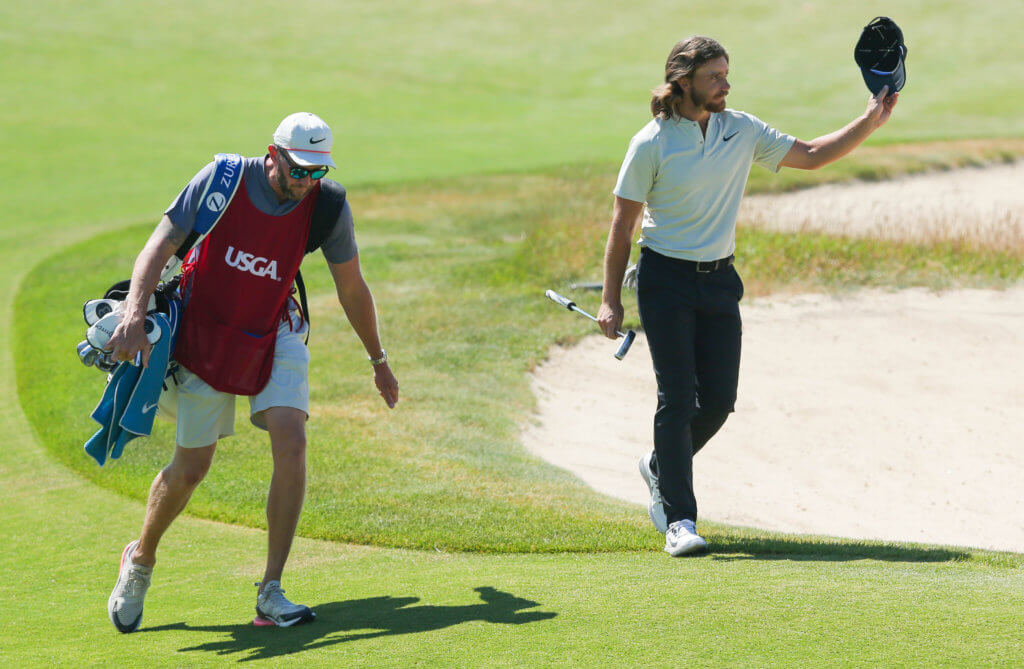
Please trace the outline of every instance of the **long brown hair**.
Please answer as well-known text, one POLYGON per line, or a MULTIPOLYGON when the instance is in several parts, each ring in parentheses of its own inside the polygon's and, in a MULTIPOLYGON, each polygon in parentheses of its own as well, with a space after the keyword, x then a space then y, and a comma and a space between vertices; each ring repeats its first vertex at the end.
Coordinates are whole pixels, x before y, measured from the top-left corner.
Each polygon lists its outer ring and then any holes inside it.
POLYGON ((683 78, 691 78, 696 69, 710 61, 724 56, 728 62, 728 54, 723 46, 712 38, 696 35, 679 42, 672 49, 666 62, 664 83, 652 91, 651 110, 653 116, 665 119, 680 115, 681 106, 684 99, 684 91, 677 81, 683 78))

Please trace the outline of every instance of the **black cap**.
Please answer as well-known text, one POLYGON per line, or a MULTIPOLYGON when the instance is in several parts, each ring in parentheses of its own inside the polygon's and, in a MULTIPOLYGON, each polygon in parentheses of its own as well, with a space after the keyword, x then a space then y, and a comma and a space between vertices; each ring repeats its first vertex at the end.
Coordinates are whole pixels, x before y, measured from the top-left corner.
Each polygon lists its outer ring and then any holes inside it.
POLYGON ((864 27, 855 48, 855 61, 860 68, 865 82, 872 94, 877 94, 884 86, 888 85, 890 94, 897 92, 903 88, 906 80, 905 61, 907 51, 900 28, 889 17, 877 17, 864 27))

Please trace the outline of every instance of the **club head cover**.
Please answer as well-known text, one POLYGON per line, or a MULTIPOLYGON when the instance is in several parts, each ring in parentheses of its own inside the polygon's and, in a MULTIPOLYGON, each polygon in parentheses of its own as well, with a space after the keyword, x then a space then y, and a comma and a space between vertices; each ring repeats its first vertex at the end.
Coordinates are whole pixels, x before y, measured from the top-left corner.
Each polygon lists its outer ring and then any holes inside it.
MULTIPOLYGON (((106 350, 107 345, 122 317, 122 313, 112 312, 96 321, 87 331, 86 339, 90 345, 99 350, 106 350)), ((147 339, 151 345, 158 342, 162 334, 162 330, 151 316, 147 316, 144 323, 144 327, 147 339)))
MULTIPOLYGON (((116 302, 122 302, 126 300, 130 290, 130 279, 126 279, 115 283, 104 293, 104 299, 114 300, 116 302)), ((147 306, 147 313, 150 313, 160 307, 160 302, 155 294, 150 296, 147 306)))
POLYGON ((87 301, 83 307, 83 316, 85 321, 88 326, 92 326, 98 321, 109 314, 120 309, 123 303, 113 299, 96 299, 87 301))

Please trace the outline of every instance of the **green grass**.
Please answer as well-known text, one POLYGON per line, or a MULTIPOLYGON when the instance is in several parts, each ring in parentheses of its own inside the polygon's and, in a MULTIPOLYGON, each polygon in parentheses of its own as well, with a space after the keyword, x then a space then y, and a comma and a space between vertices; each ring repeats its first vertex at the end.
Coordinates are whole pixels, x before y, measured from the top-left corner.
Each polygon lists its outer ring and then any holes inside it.
POLYGON ((45 602, 45 624, 30 628, 5 619, 4 655, 22 666, 106 666, 117 661, 135 666, 208 666, 255 660, 282 666, 663 666, 678 666, 683 662, 714 666, 815 665, 856 666, 902 665, 935 666, 1011 665, 1020 656, 1019 617, 1024 608, 1024 584, 1017 569, 949 561, 959 552, 937 549, 877 551, 848 543, 812 552, 761 552, 756 546, 728 547, 702 558, 675 561, 654 553, 487 555, 377 549, 300 539, 294 549, 288 587, 320 612, 315 624, 288 630, 261 630, 248 624, 264 538, 261 532, 186 519, 175 525, 165 543, 166 564, 158 565, 140 633, 118 636, 104 616, 102 606, 114 575, 119 549, 112 536, 132 532, 137 505, 80 484, 8 496, 10 520, 19 528, 40 509, 59 509, 68 527, 104 528, 100 531, 57 534, 43 544, 35 531, 13 532, 0 557, 0 570, 20 572, 25 561, 45 566, 0 583, 0 597, 9 602, 31 591, 34 603, 45 602))
MULTIPOLYGON (((385 546, 483 551, 606 551, 651 548, 643 517, 631 506, 599 496, 576 480, 524 453, 516 440, 533 404, 525 372, 544 356, 552 341, 588 331, 586 322, 572 322, 540 297, 546 286, 564 284, 569 251, 556 244, 546 254, 514 237, 527 221, 535 221, 526 239, 542 238, 555 229, 575 230, 578 238, 599 199, 583 196, 575 207, 563 198, 565 191, 589 195, 587 186, 612 177, 602 179, 478 177, 368 193, 360 226, 365 273, 381 305, 381 326, 405 395, 398 410, 390 413, 374 394, 362 352, 334 300, 333 287, 318 255, 310 258, 306 273, 314 318, 308 502, 299 531, 306 536, 385 546), (526 252, 543 262, 530 277, 507 271, 529 267, 526 252), (553 211, 562 202, 557 221, 537 220, 538 211, 553 211), (481 198, 506 205, 485 209, 476 206, 481 198), (399 236, 389 231, 402 220, 399 236)), ((101 236, 66 249, 34 268, 17 300, 15 348, 22 403, 43 444, 62 462, 99 484, 144 502, 153 473, 164 465, 173 449, 173 428, 164 425, 155 439, 134 441, 116 467, 102 471, 82 453, 82 444, 98 427, 87 417, 102 389, 102 375, 83 368, 69 351, 85 335, 79 305, 122 278, 149 231, 146 227, 101 236), (43 380, 55 373, 66 381, 56 388, 43 380), (49 320, 50 327, 40 334, 32 324, 49 320)), ((867 285, 996 286, 1024 278, 1019 257, 988 249, 968 250, 946 245, 894 245, 881 242, 745 230, 741 240, 740 268, 754 294, 801 288, 840 290, 867 285)), ((265 490, 270 471, 265 434, 248 427, 218 448, 217 466, 191 502, 190 512, 201 517, 262 527, 265 490)), ((599 264, 603 232, 594 234, 584 266, 599 264)), ((241 426, 248 406, 240 401, 241 426)))
POLYGON ((868 95, 851 55, 860 27, 877 14, 891 15, 901 23, 909 43, 908 83, 893 119, 871 144, 1024 135, 1024 48, 1010 28, 1024 23, 1024 5, 1007 0, 968 7, 961 2, 879 1, 852 3, 752 0, 679 10, 678 3, 655 0, 640 6, 611 2, 511 0, 500 5, 470 0, 425 3, 407 0, 370 5, 312 0, 295 12, 282 12, 276 3, 256 0, 242 7, 190 2, 150 2, 144 11, 129 1, 10 0, 0 10, 0 78, 8 101, 0 114, 11 156, 31 156, 31 165, 59 167, 60 197, 38 199, 39 172, 22 168, 23 160, 5 161, 0 170, 6 193, 4 218, 11 222, 32 220, 45 227, 120 223, 154 217, 206 158, 221 150, 254 155, 264 148, 277 121, 298 108, 318 112, 334 126, 341 180, 350 185, 620 161, 630 136, 648 119, 649 90, 660 82, 665 57, 674 42, 693 32, 715 36, 729 49, 732 63, 730 105, 756 114, 785 131, 807 138, 830 132, 862 112, 868 95), (999 44, 998 59, 980 49, 961 49, 960 44, 999 44))
MULTIPOLYGON (((910 80, 892 122, 847 161, 810 175, 754 173, 752 189, 782 190, 824 180, 869 177, 1019 156, 1024 134, 1024 50, 1014 32, 1024 17, 1021 3, 877 2, 843 5, 758 0, 680 9, 677 3, 398 2, 359 5, 312 1, 291 12, 264 1, 239 4, 15 1, 0 5, 0 83, 9 102, 0 109, 7 159, 0 166, 5 195, 0 221, 0 316, 15 326, 0 328, 0 422, 7 442, 0 452, 0 598, 13 612, 0 622, 0 656, 12 666, 198 666, 254 659, 309 666, 655 665, 1012 665, 1024 654, 1018 631, 1024 604, 1020 554, 794 537, 706 524, 715 553, 695 560, 667 560, 639 510, 598 496, 521 452, 514 430, 531 405, 522 373, 556 340, 571 340, 589 330, 539 300, 537 288, 597 276, 613 175, 630 135, 647 120, 646 99, 672 42, 696 32, 717 36, 732 53, 732 104, 805 139, 831 131, 863 110, 866 95, 850 54, 859 27, 878 13, 894 16, 908 34, 910 80), (184 517, 165 542, 142 634, 122 638, 105 619, 103 607, 122 545, 139 530, 145 486, 169 453, 168 432, 133 444, 119 466, 98 471, 80 450, 92 428, 85 416, 101 378, 73 360, 80 302, 128 273, 133 252, 181 185, 216 151, 260 152, 278 119, 299 108, 319 112, 334 126, 340 180, 350 186, 361 248, 405 395, 399 410, 388 414, 372 390, 360 349, 335 305, 323 267, 309 268, 315 320, 311 482, 301 533, 379 546, 299 539, 286 575, 286 588, 321 612, 315 627, 258 632, 247 624, 266 539, 261 531, 184 517), (962 44, 1000 44, 999 51, 963 49, 962 44)), ((982 249, 899 246, 741 233, 748 289, 766 293, 783 285, 777 263, 816 254, 837 260, 802 273, 796 286, 1004 284, 1020 261, 982 249)), ((261 436, 244 428, 222 448, 189 513, 260 527, 269 462, 261 436)))

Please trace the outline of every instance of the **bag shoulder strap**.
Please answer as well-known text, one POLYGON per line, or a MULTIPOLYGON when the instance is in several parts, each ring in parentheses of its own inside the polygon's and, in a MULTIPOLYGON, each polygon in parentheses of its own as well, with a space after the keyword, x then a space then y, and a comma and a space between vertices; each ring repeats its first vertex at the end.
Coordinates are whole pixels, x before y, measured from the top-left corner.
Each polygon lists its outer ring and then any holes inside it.
POLYGON ((320 188, 314 208, 306 248, 306 254, 311 253, 321 246, 333 229, 345 204, 346 198, 346 189, 340 183, 325 178, 320 180, 320 188))
MULTIPOLYGON (((321 246, 334 227, 343 208, 346 200, 346 190, 340 183, 325 178, 320 180, 320 188, 312 215, 305 253, 311 253, 321 246)), ((300 270, 296 276, 295 282, 299 294, 301 310, 307 325, 311 327, 311 323, 306 292, 304 283, 300 270)), ((307 330, 306 343, 308 344, 309 330, 307 330)))
POLYGON ((167 281, 175 275, 188 252, 197 245, 212 231, 235 196, 242 179, 242 157, 238 154, 226 154, 220 153, 215 156, 213 173, 201 194, 194 227, 161 272, 161 279, 167 281))

